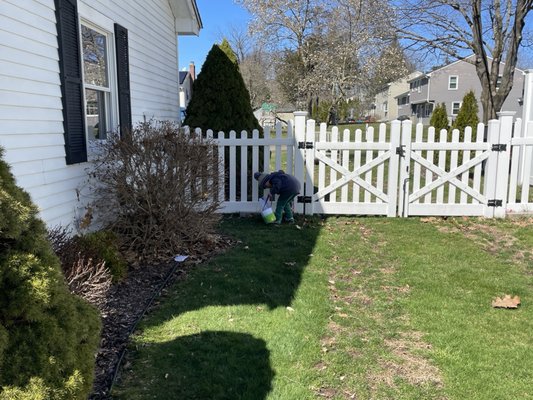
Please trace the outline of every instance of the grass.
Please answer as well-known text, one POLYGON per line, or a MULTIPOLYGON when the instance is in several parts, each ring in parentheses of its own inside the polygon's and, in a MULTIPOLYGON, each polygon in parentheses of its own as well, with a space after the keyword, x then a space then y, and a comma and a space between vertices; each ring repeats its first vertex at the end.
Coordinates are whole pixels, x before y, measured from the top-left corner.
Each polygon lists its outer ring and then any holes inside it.
POLYGON ((195 266, 188 276, 167 291, 160 304, 143 323, 133 338, 120 380, 113 393, 116 399, 472 399, 533 399, 531 384, 533 380, 533 309, 530 304, 533 297, 533 220, 439 219, 332 218, 300 221, 301 230, 294 226, 271 227, 263 225, 258 218, 225 218, 220 229, 239 240, 234 248, 206 264, 195 266), (518 310, 493 309, 490 305, 492 299, 507 293, 520 296, 523 304, 518 310))

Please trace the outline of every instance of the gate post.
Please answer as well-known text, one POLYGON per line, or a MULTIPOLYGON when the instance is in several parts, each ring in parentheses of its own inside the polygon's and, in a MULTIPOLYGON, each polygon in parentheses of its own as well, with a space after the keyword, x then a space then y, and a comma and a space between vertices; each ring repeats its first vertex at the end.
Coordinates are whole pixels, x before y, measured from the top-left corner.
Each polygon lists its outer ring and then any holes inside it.
MULTIPOLYGON (((302 189, 303 189, 306 177, 304 159, 305 161, 305 149, 299 149, 298 142, 305 142, 306 138, 306 121, 308 112, 304 111, 296 111, 294 114, 294 147, 293 145, 294 153, 294 176, 299 180, 302 185, 302 189)), ((304 209, 302 204, 295 200, 294 205, 295 212, 302 214, 304 209)))
POLYGON ((398 205, 399 215, 403 217, 409 217, 409 211, 410 165, 410 153, 412 138, 412 123, 409 119, 401 122, 401 144, 399 148, 400 156, 400 163, 399 168, 400 172, 399 177, 399 203, 398 205))
POLYGON ((391 121, 390 142, 390 149, 391 155, 389 160, 388 183, 388 187, 387 192, 389 200, 387 215, 389 217, 396 217, 398 213, 397 206, 398 208, 398 186, 399 158, 396 154, 396 149, 400 148, 401 130, 401 122, 397 120, 391 121))
MULTIPOLYGON (((530 127, 529 122, 533 122, 533 69, 525 70, 523 102, 522 129, 521 137, 528 137, 533 136, 533 131, 527 127, 530 127)), ((519 178, 522 185, 533 185, 533 176, 531 173, 533 164, 530 160, 526 160, 525 157, 527 147, 523 146, 521 153, 522 157, 521 158, 520 178, 519 178), (526 167, 525 163, 527 162, 531 163, 526 167)))
POLYGON ((305 142, 306 142, 305 150, 305 181, 304 192, 303 194, 305 199, 311 199, 310 203, 305 200, 305 205, 304 209, 306 215, 314 215, 314 203, 313 199, 314 191, 314 174, 315 166, 314 162, 315 158, 315 146, 316 138, 315 129, 316 125, 315 120, 311 119, 307 121, 307 126, 305 142))
MULTIPOLYGON (((496 199, 496 184, 498 165, 498 153, 492 150, 487 160, 485 172, 484 194, 488 202, 496 199)), ((493 119, 488 121, 487 141, 490 150, 492 145, 499 143, 500 126, 501 122, 493 119)), ((494 217, 494 213, 495 207, 485 204, 484 217, 489 218, 494 217)))
POLYGON ((509 170, 511 146, 511 142, 513 131, 513 123, 515 111, 497 112, 500 124, 499 129, 499 144, 506 146, 499 151, 497 151, 498 156, 496 182, 495 199, 502 201, 500 207, 496 207, 494 211, 494 217, 503 218, 506 216, 506 208, 508 197, 509 174, 509 170))

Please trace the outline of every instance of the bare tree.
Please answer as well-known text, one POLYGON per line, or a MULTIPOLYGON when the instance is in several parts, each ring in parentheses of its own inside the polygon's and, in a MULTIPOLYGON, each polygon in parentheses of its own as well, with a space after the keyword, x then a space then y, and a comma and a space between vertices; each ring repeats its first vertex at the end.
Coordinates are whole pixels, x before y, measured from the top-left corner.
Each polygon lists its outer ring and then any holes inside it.
MULTIPOLYGON (((306 78, 310 69, 310 49, 310 40, 318 28, 323 23, 324 9, 323 5, 324 1, 318 0, 235 0, 246 8, 253 17, 249 27, 252 34, 256 36, 264 48, 271 53, 280 52, 292 55, 297 65, 301 67, 298 75, 302 80, 306 78)), ((297 94, 297 102, 300 107, 305 103, 310 108, 312 94, 305 90, 300 90, 297 94)))
MULTIPOLYGON (((281 54, 276 70, 277 76, 289 99, 301 107, 306 107, 309 111, 319 98, 329 101, 333 110, 341 101, 354 96, 371 77, 375 70, 382 49, 387 46, 388 38, 392 37, 391 24, 382 22, 390 19, 388 0, 236 0, 241 4, 254 16, 250 29, 259 36, 272 54, 281 54)), ((398 69, 397 63, 392 67, 398 69)))
POLYGON ((456 59, 460 59, 472 52, 476 56, 471 58, 482 87, 481 100, 485 122, 496 117, 512 88, 515 70, 529 12, 533 9, 533 0, 403 0, 398 2, 396 24, 399 32, 403 38, 408 40, 412 49, 443 53, 456 59))

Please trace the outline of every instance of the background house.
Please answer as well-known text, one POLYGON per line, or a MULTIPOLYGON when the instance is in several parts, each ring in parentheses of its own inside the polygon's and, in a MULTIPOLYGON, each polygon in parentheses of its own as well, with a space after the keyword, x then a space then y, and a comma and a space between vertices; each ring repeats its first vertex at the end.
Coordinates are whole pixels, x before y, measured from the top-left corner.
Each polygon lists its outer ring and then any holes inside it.
MULTIPOLYGON (((450 123, 454 120, 458 113, 464 96, 468 91, 473 90, 476 96, 481 116, 482 108, 480 100, 481 84, 475 70, 475 66, 468 61, 469 57, 463 60, 456 61, 426 74, 419 75, 409 80, 409 94, 410 114, 415 122, 429 123, 430 118, 433 108, 436 104, 445 103, 450 123)), ((514 111, 519 115, 523 114, 521 105, 524 83, 524 72, 516 68, 514 76, 513 87, 501 110, 514 111)))
POLYGON ((3 0, 0 9, 2 24, 0 35, 0 144, 5 150, 5 160, 10 164, 18 184, 28 191, 40 210, 41 217, 50 226, 71 224, 85 214, 86 199, 90 196, 84 186, 94 144, 105 139, 109 131, 126 132, 133 124, 146 118, 176 120, 179 116, 179 94, 177 48, 178 35, 199 34, 202 24, 195 0, 131 0, 125 1, 53 0, 3 0))
POLYGON ((410 80, 423 74, 419 71, 415 71, 407 76, 390 83, 387 86, 384 90, 376 94, 374 101, 374 107, 370 115, 374 117, 379 121, 386 121, 393 120, 403 115, 410 115, 410 111, 407 113, 405 108, 401 107, 397 98, 401 95, 408 92, 410 80))
POLYGON ((192 96, 193 90, 193 84, 196 77, 195 66, 194 62, 190 62, 189 66, 189 70, 179 71, 179 102, 181 110, 185 110, 187 107, 192 96))

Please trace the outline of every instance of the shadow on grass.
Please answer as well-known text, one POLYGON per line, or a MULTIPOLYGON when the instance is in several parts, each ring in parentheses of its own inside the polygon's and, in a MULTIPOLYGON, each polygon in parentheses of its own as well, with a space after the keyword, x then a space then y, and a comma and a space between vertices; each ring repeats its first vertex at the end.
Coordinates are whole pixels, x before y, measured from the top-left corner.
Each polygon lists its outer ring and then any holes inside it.
POLYGON ((274 373, 270 367, 269 354, 264 341, 245 334, 228 332, 206 331, 199 334, 181 337, 170 342, 159 344, 151 351, 151 362, 155 362, 160 373, 152 376, 146 381, 130 382, 126 377, 125 386, 142 384, 142 388, 133 396, 125 392, 123 398, 185 399, 191 400, 196 399, 264 399, 270 390, 274 373))
MULTIPOLYGON (((290 306, 300 285, 303 271, 313 250, 321 226, 316 222, 308 223, 301 229, 295 225, 267 226, 258 218, 225 217, 221 225, 222 232, 237 240, 237 245, 222 255, 207 263, 193 267, 184 280, 176 283, 161 300, 161 304, 141 326, 140 330, 156 328, 176 319, 181 314, 213 306, 261 305, 271 309, 290 306)), ((270 383, 274 375, 269 363, 269 354, 265 342, 247 334, 206 330, 197 335, 174 338, 170 332, 168 343, 157 339, 127 355, 128 363, 132 363, 132 369, 121 374, 123 378, 115 392, 119 398, 226 399, 264 399, 270 390, 270 383), (160 397, 158 386, 167 387, 163 394, 168 397, 160 397), (146 384, 153 388, 146 392, 146 384)), ((208 326, 213 321, 202 321, 208 326)))

